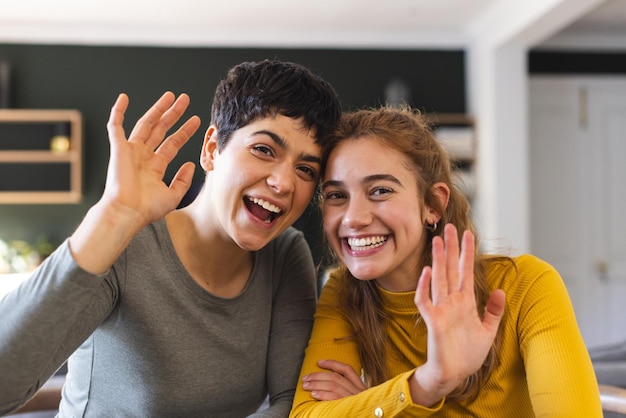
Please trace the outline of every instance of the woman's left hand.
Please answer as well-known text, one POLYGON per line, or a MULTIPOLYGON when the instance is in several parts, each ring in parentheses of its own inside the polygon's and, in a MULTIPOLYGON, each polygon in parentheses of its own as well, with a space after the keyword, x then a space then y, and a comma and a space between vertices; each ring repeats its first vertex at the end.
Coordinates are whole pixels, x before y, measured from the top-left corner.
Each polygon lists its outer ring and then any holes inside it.
POLYGON ((318 400, 334 400, 359 393, 367 389, 360 377, 352 367, 348 364, 333 360, 322 360, 318 362, 318 366, 329 371, 323 372, 314 372, 303 377, 303 388, 311 392, 312 397, 318 400))
POLYGON ((465 231, 460 246, 456 228, 451 224, 446 224, 443 239, 437 236, 433 238, 432 247, 433 260, 432 267, 425 267, 419 280, 416 293, 415 302, 428 329, 427 362, 417 369, 411 383, 411 392, 415 402, 428 406, 432 405, 445 396, 481 367, 494 341, 504 311, 505 297, 503 290, 495 290, 490 296, 483 315, 479 313, 476 303, 474 287, 474 237, 470 231, 465 231))

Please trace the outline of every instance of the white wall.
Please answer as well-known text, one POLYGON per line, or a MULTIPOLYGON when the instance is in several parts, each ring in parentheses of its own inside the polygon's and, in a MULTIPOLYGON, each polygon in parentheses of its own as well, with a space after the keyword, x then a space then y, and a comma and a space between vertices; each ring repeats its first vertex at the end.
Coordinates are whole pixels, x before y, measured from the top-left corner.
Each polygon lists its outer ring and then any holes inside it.
POLYGON ((479 141, 477 157, 477 193, 474 203, 476 221, 482 233, 483 243, 487 251, 530 252, 529 174, 530 164, 528 153, 527 83, 528 79, 526 59, 529 50, 593 9, 605 0, 530 0, 522 2, 515 0, 504 0, 473 25, 468 57, 469 110, 478 122, 477 131, 479 141))

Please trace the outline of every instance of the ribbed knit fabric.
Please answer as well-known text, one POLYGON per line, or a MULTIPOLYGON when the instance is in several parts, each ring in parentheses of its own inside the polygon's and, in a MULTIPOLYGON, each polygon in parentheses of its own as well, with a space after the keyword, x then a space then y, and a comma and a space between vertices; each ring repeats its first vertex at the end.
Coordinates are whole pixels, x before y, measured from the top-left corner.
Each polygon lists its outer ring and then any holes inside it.
POLYGON ((161 219, 145 228, 136 236, 108 273, 100 276, 83 271, 72 259, 67 239, 34 273, 32 277, 0 301, 0 416, 22 405, 70 357, 58 418, 120 418, 129 417, 152 418, 273 418, 286 417, 292 404, 294 388, 311 328, 316 299, 316 275, 311 254, 302 232, 289 228, 263 248, 254 253, 254 266, 244 290, 233 298, 224 298, 211 294, 199 285, 187 271, 178 257, 165 222, 161 219), (271 406, 256 413, 268 394, 271 406))
MULTIPOLYGON (((408 383, 416 367, 426 361, 426 328, 423 322, 416 324, 417 309, 414 304, 414 292, 394 293, 380 289, 386 309, 394 315, 388 329, 390 344, 387 348, 387 363, 390 371, 395 377, 384 383, 356 395, 335 401, 316 401, 302 387, 301 378, 296 394, 291 417, 456 417, 502 418, 507 417, 602 417, 598 388, 591 362, 578 328, 572 305, 562 279, 553 267, 533 256, 525 255, 513 259, 517 269, 508 261, 492 261, 489 266, 488 279, 493 289, 500 288, 506 292, 506 309, 502 324, 502 342, 499 365, 489 379, 483 383, 478 396, 474 401, 448 402, 444 400, 431 409, 412 403, 408 383)), ((313 332, 306 352, 301 375, 321 370, 315 363, 322 359, 332 359, 348 363, 357 371, 362 370, 355 342, 350 339, 337 339, 351 334, 350 327, 337 310, 337 278, 331 274, 318 303, 313 332)))

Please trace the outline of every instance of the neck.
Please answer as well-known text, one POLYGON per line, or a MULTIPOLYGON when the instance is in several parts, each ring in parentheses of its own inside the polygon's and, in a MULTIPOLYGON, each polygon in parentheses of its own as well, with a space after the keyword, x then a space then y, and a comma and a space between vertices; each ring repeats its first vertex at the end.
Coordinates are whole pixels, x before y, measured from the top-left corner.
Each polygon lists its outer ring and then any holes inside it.
POLYGON ((197 216, 199 210, 191 206, 171 213, 166 218, 168 229, 176 252, 184 267, 198 284, 216 296, 225 297, 232 297, 238 295, 246 285, 253 266, 253 253, 242 249, 231 240, 225 240, 222 234, 218 233, 215 228, 210 222, 211 217, 204 213, 202 217, 197 216))
POLYGON ((401 271, 397 271, 392 274, 378 278, 376 281, 379 286, 391 292, 404 292, 415 291, 421 274, 422 268, 408 268, 401 271))

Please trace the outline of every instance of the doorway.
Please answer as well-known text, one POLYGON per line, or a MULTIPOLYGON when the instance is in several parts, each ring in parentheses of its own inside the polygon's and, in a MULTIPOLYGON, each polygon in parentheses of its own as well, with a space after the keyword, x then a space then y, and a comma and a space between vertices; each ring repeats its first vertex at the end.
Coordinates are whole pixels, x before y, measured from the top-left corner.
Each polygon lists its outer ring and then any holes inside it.
POLYGON ((569 291, 583 337, 588 347, 592 347, 626 340, 626 206, 626 77, 532 76, 529 82, 529 127, 531 252, 554 265, 561 274, 569 291))

